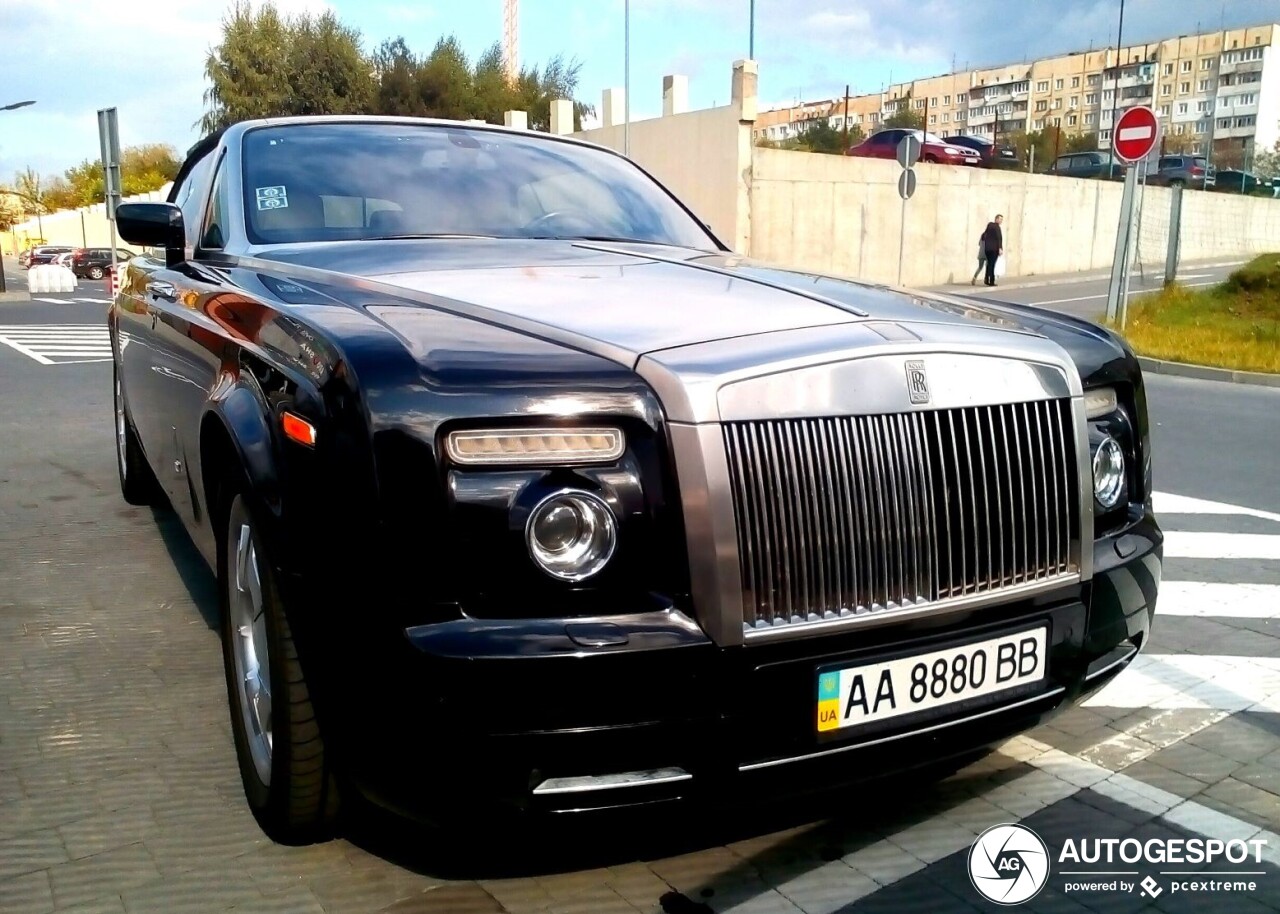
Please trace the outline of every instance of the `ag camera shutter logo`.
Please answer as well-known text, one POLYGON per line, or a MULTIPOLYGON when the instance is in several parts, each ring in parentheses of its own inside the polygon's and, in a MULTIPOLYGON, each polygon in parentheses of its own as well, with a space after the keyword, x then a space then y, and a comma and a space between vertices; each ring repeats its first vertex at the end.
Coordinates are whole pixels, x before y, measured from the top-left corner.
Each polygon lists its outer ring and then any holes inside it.
POLYGON ((1049 873, 1049 855, 1046 845, 1034 831, 1018 824, 1005 824, 991 827, 982 833, 972 845, 968 859, 968 870, 972 885, 984 898, 1001 905, 1011 906, 1025 902, 1037 895, 1047 882, 1049 873))

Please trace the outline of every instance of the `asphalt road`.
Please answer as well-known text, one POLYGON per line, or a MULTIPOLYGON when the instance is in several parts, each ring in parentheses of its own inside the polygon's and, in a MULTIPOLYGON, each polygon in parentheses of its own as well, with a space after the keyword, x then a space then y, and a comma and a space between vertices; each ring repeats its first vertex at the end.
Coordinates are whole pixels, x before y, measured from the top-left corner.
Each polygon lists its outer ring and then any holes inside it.
MULTIPOLYGON (((641 827, 602 824, 517 843, 499 823, 474 823, 479 837, 359 823, 339 840, 290 849, 267 842, 244 806, 232 747, 210 575, 169 512, 127 506, 119 496, 113 453, 109 352, 104 352, 105 284, 82 281, 76 293, 0 305, 0 912, 165 911, 439 912, 737 914, 996 910, 977 897, 965 869, 969 848, 984 828, 1013 821, 1032 828, 1055 850, 1069 837, 1207 838, 1267 841, 1265 857, 1247 870, 1256 886, 1230 895, 1174 890, 1168 866, 1129 865, 1131 890, 1073 890, 1057 862, 1045 888, 1022 911, 1280 911, 1280 421, 1280 390, 1162 377, 1148 379, 1156 449, 1157 509, 1169 538, 1156 628, 1141 658, 1100 695, 940 784, 857 793, 826 806, 779 809, 753 803, 713 821, 677 817, 641 827)), ((1041 299, 1085 298, 1086 283, 998 292, 1041 299)))
MULTIPOLYGON (((1088 273, 1042 277, 1013 277, 993 289, 984 287, 980 278, 977 287, 964 284, 937 287, 937 290, 1047 307, 1095 321, 1105 314, 1109 284, 1109 274, 1088 273)), ((1205 287, 1223 281, 1230 272, 1245 261, 1241 259, 1180 265, 1177 281, 1191 288, 1205 287)), ((1163 285, 1163 269, 1149 270, 1143 273, 1135 271, 1131 277, 1129 293, 1130 301, 1144 293, 1160 289, 1163 285)))

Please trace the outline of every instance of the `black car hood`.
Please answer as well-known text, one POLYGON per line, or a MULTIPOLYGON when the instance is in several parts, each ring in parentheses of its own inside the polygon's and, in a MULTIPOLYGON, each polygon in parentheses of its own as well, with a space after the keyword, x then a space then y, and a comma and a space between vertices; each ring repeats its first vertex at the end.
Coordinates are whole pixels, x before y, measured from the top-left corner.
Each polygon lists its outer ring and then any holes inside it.
POLYGON ((729 253, 713 253, 661 245, 580 241, 481 239, 385 240, 275 247, 255 252, 257 258, 361 277, 420 296, 478 307, 488 319, 508 317, 514 325, 540 324, 639 354, 720 339, 865 320, 988 327, 993 331, 1043 335, 1064 346, 1085 376, 1127 355, 1118 338, 1096 325, 1039 309, 973 298, 895 288, 866 282, 774 267, 729 253))

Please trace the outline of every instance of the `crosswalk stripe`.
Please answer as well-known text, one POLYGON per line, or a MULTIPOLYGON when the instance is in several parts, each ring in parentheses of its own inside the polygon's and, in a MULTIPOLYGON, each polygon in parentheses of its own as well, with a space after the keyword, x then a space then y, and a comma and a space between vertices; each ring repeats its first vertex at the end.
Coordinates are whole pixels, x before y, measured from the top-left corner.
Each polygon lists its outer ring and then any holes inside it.
POLYGON ((6 345, 14 349, 24 355, 43 365, 50 365, 54 363, 37 352, 16 341, 11 340, 0 334, 0 344, 6 345))
POLYGON ((61 304, 66 302, 66 300, 55 298, 34 296, 33 300, 46 303, 57 304, 61 304))
POLYGON ((1161 582, 1157 603, 1157 616, 1220 617, 1262 619, 1280 619, 1280 585, 1261 584, 1215 583, 1192 581, 1173 581, 1167 579, 1161 582))
POLYGON ((1178 514, 1212 514, 1245 515, 1280 522, 1280 514, 1241 506, 1156 491, 1153 495, 1153 507, 1158 516, 1163 513, 1178 514))
POLYGON ((1280 560, 1280 535, 1236 533, 1165 531, 1164 558, 1251 559, 1280 560))
POLYGON ((1231 712, 1245 710, 1280 712, 1280 658, 1187 654, 1145 654, 1139 656, 1114 680, 1083 703, 1085 707, 1184 709, 1211 709, 1231 712))

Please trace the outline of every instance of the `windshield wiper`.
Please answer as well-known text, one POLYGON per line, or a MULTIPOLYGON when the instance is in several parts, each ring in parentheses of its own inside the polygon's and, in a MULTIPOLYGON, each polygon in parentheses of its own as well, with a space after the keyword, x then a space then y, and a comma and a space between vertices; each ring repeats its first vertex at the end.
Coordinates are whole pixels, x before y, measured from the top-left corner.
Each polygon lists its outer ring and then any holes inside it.
POLYGON ((675 246, 668 243, 646 239, 634 238, 619 236, 595 235, 549 235, 523 236, 529 238, 539 240, 558 240, 587 241, 603 243, 620 243, 643 244, 663 246, 675 246))
POLYGON ((491 239, 503 237, 489 234, 469 233, 399 233, 374 236, 361 236, 358 240, 393 240, 416 239, 461 238, 478 238, 491 239))

